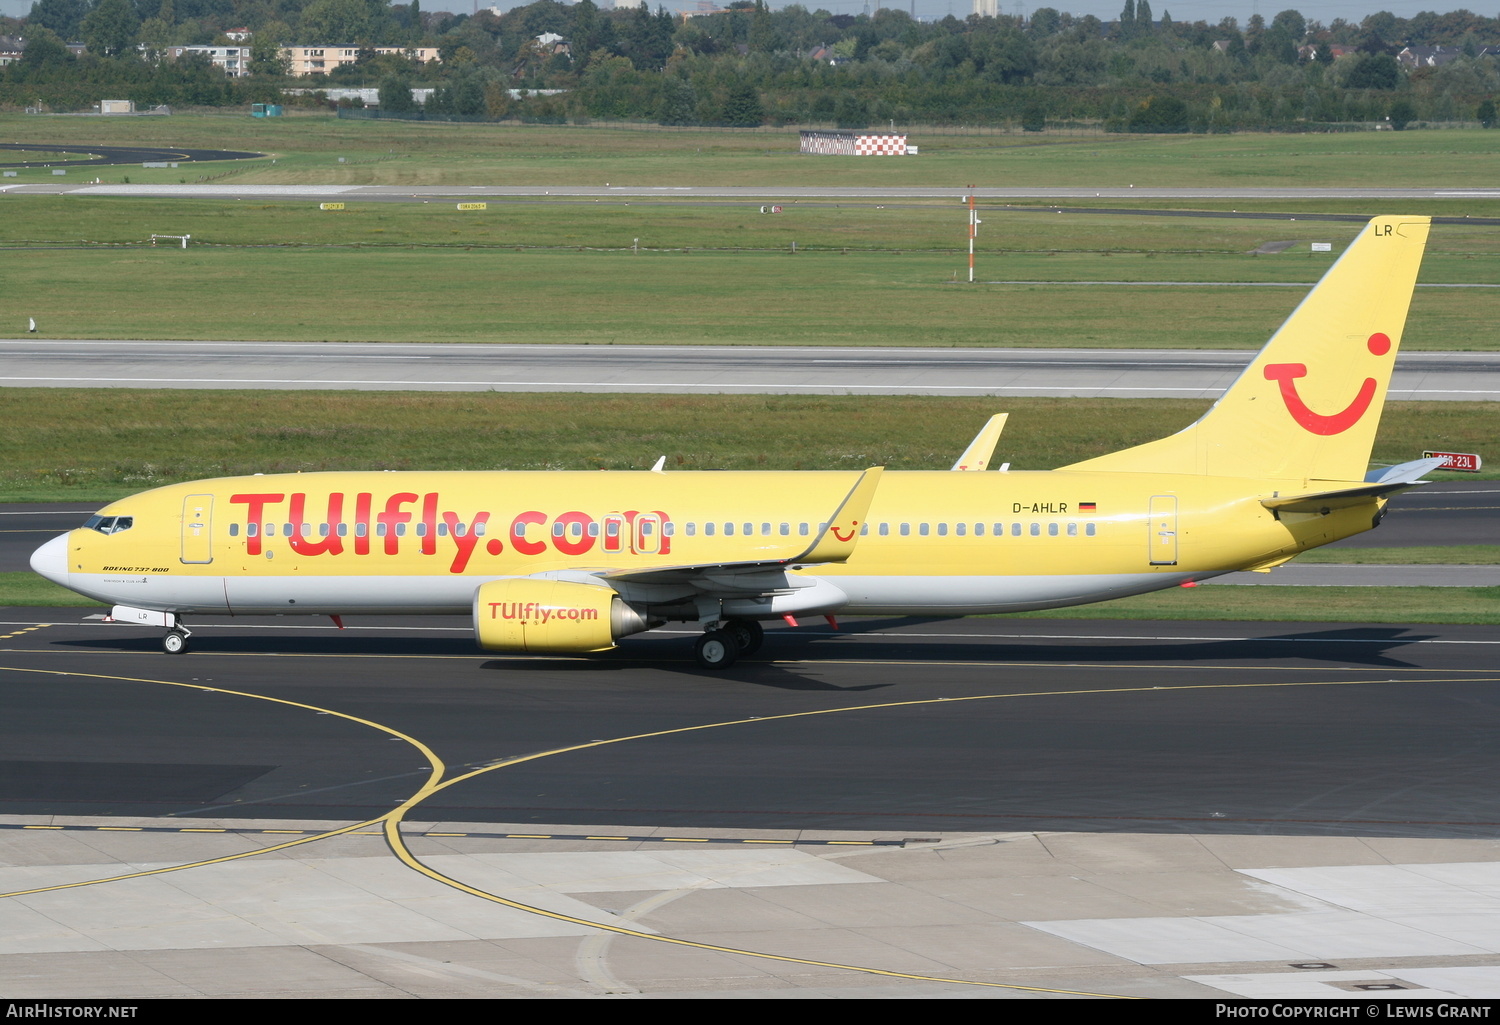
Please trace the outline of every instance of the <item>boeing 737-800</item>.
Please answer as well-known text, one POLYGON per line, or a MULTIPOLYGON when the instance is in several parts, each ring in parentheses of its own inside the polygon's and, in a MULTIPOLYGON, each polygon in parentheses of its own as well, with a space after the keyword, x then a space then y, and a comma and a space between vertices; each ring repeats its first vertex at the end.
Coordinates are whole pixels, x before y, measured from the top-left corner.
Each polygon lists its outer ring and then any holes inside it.
POLYGON ((36 573, 113 607, 112 619, 163 628, 166 652, 185 651, 191 614, 472 614, 478 645, 501 652, 582 653, 612 649, 620 638, 673 620, 701 624, 695 655, 705 668, 725 667, 760 644, 760 621, 809 615, 862 614, 958 615, 1058 608, 1158 590, 1235 571, 1270 569, 1308 549, 1376 527, 1390 493, 1414 485, 1436 462, 1428 459, 1366 474, 1372 446, 1429 229, 1427 218, 1390 216, 1373 219, 1225 394, 1199 421, 1170 437, 1050 471, 986 470, 1004 418, 993 419, 949 472, 674 472, 617 472, 336 472, 238 477, 170 485, 112 503, 77 529, 44 544, 31 558, 36 573))

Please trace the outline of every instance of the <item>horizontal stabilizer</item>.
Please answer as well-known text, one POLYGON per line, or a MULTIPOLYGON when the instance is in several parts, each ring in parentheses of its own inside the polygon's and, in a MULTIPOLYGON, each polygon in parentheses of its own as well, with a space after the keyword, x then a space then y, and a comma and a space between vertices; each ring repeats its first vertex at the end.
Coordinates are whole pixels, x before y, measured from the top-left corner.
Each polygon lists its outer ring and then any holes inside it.
POLYGON ((1411 461, 1386 468, 1372 470, 1364 477, 1368 483, 1390 483, 1399 482, 1415 484, 1422 483, 1419 478, 1432 471, 1441 467, 1446 461, 1444 457, 1431 457, 1411 461))
POLYGON ((1380 471, 1372 471, 1371 475, 1379 475, 1377 479, 1363 486, 1290 496, 1279 496, 1261 500, 1265 507, 1277 512, 1323 512, 1360 504, 1381 496, 1427 483, 1419 479, 1444 461, 1440 457, 1416 460, 1380 471))

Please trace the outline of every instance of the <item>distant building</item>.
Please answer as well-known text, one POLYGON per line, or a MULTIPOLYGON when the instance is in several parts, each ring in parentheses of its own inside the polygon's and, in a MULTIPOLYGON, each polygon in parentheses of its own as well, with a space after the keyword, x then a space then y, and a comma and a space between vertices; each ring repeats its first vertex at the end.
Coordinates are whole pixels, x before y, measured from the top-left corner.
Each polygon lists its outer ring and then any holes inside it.
POLYGON ((207 55, 211 63, 222 70, 230 77, 247 77, 250 73, 251 47, 191 45, 193 46, 168 46, 163 49, 163 54, 175 60, 186 54, 195 53, 207 55))
MULTIPOLYGON (((1459 47, 1434 46, 1407 46, 1395 58, 1403 68, 1410 70, 1422 67, 1435 67, 1442 66, 1464 56, 1463 49, 1459 47)), ((1475 57, 1493 56, 1497 55, 1497 48, 1493 46, 1483 46, 1476 49, 1475 57)))
MULTIPOLYGON (((336 68, 357 62, 361 47, 350 46, 297 46, 283 47, 281 53, 290 63, 290 74, 296 77, 325 75, 336 68)), ((420 62, 435 62, 441 60, 437 47, 374 47, 369 49, 378 54, 397 54, 420 62)))
POLYGON ((233 42, 245 42, 251 40, 253 33, 248 28, 242 27, 224 31, 224 35, 233 42))
POLYGON ((25 42, 24 38, 0 35, 0 68, 20 60, 24 52, 25 42))
POLYGON ((999 0, 973 0, 972 7, 972 14, 981 17, 998 17, 1000 8, 999 4, 999 0))
POLYGON ((1342 45, 1322 43, 1320 44, 1308 43, 1298 49, 1299 60, 1308 61, 1316 60, 1321 49, 1327 49, 1332 53, 1333 59, 1337 60, 1353 52, 1355 48, 1342 45))

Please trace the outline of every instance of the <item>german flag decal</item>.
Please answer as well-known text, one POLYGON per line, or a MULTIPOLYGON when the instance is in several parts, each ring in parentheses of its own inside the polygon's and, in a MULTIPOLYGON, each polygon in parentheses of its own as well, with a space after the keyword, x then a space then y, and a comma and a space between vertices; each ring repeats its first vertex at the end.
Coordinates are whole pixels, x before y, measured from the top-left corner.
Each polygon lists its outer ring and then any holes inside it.
POLYGON ((1078 505, 1079 510, 1083 512, 1089 512, 1096 511, 1096 502, 1080 502, 1078 505))

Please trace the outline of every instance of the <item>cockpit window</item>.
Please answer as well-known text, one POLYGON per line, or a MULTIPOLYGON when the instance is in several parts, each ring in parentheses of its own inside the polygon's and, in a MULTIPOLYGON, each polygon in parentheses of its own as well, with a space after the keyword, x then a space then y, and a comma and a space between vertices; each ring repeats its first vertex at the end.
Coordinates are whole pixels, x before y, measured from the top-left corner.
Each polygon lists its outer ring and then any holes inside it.
POLYGON ((131 529, 133 525, 133 516, 102 516, 96 515, 88 518, 84 525, 84 529, 93 529, 105 534, 112 534, 131 529))

